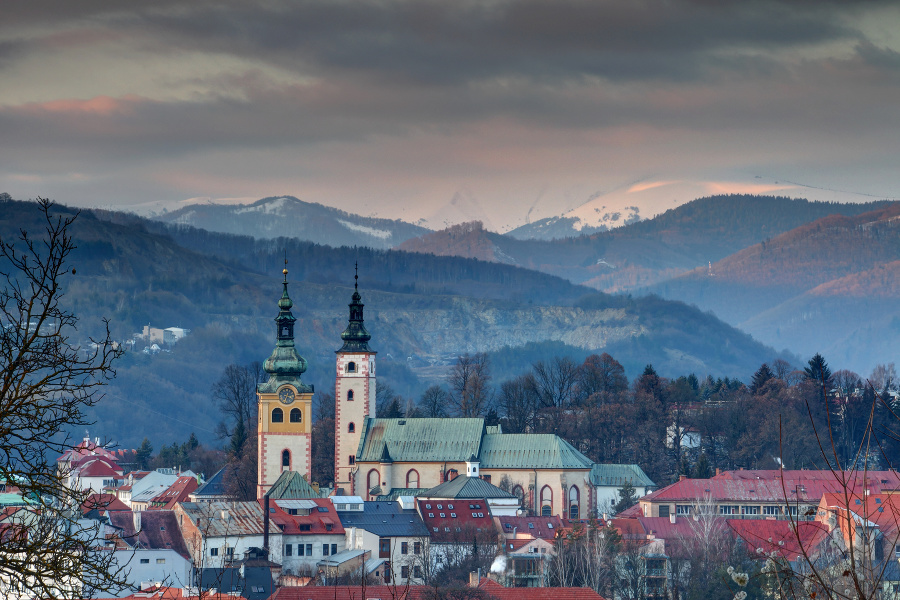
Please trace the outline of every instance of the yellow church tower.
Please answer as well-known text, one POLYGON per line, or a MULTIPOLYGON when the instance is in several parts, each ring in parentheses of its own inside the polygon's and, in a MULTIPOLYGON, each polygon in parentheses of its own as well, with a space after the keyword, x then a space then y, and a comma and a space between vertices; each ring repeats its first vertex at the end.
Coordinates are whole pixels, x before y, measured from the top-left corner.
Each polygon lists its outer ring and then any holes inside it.
POLYGON ((296 320, 291 311, 293 304, 288 294, 287 268, 284 268, 283 295, 278 303, 280 311, 275 319, 277 325, 276 346, 263 368, 269 375, 269 380, 257 385, 258 408, 258 475, 257 497, 261 498, 275 482, 283 471, 295 471, 309 479, 311 467, 311 404, 314 386, 302 384, 301 377, 308 364, 297 352, 294 342, 294 324, 296 320))

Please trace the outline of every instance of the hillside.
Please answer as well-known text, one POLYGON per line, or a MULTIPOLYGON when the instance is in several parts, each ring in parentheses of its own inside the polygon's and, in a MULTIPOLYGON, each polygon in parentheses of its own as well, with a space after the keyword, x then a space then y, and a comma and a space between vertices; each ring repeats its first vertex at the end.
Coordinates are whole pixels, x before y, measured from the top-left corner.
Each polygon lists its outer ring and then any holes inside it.
POLYGON ((457 255, 513 264, 551 274, 604 291, 628 291, 650 286, 725 257, 740 250, 825 216, 836 214, 852 216, 885 206, 885 201, 862 204, 836 204, 767 196, 731 195, 702 198, 670 210, 652 219, 641 221, 606 232, 550 241, 516 239, 487 231, 479 226, 458 227, 426 234, 403 244, 402 249, 439 255, 457 255))
MULTIPOLYGON (((373 347, 379 352, 379 376, 404 396, 417 396, 431 381, 416 376, 438 373, 461 353, 531 346, 527 360, 534 360, 534 346, 551 340, 582 351, 612 351, 633 377, 650 361, 663 376, 690 372, 746 378, 775 352, 714 318, 688 306, 653 298, 633 299, 600 294, 541 273, 483 261, 356 248, 329 248, 295 240, 258 240, 179 227, 166 234, 167 226, 120 213, 82 213, 75 226, 77 280, 67 290, 66 302, 80 316, 79 336, 95 334, 103 316, 110 319, 115 337, 123 341, 148 323, 156 327, 182 326, 192 331, 168 353, 152 356, 130 351, 118 367, 118 376, 108 390, 108 397, 95 411, 98 435, 115 433, 123 445, 136 445, 146 434, 162 442, 184 441, 192 430, 204 441, 212 440, 218 418, 208 390, 227 364, 263 360, 272 349, 272 319, 276 313, 285 248, 288 255, 298 346, 311 365, 305 378, 324 393, 332 386, 334 353, 346 322, 354 262, 359 260, 363 276, 360 280, 373 347), (478 297, 462 294, 462 290, 478 291, 478 297)), ((6 203, 0 219, 0 235, 6 240, 20 225, 36 231, 36 209, 32 203, 6 203)), ((502 381, 515 373, 495 373, 495 381, 502 381)))
POLYGON ((900 206, 892 205, 856 216, 831 215, 745 249, 712 264, 710 268, 702 268, 650 288, 664 297, 685 301, 713 311, 726 321, 738 326, 767 343, 780 347, 788 346, 796 352, 807 353, 829 349, 848 357, 848 363, 867 372, 874 364, 891 360, 892 356, 883 352, 896 348, 873 345, 871 335, 894 330, 900 311, 889 303, 900 287, 900 206))
POLYGON ((291 196, 265 198, 248 205, 195 204, 155 217, 160 221, 172 224, 187 225, 211 231, 247 235, 263 239, 271 239, 281 237, 292 237, 317 243, 333 245, 360 245, 375 248, 391 248, 407 239, 426 233, 427 229, 403 221, 365 217, 315 203, 308 203, 291 196))

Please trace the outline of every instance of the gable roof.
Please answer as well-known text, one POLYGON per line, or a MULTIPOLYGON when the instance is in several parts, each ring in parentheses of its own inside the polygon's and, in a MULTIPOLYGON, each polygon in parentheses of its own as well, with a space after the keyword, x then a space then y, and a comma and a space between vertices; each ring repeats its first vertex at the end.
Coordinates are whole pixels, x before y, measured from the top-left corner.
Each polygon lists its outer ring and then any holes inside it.
POLYGON ((590 469, 593 462, 559 436, 552 434, 486 434, 483 439, 479 456, 481 469, 531 469, 535 468, 552 469, 590 469))
POLYGON ((188 476, 182 476, 177 479, 174 484, 151 499, 151 504, 148 509, 153 510, 161 508, 172 510, 178 502, 186 501, 191 493, 197 489, 198 485, 196 478, 188 476))
MULTIPOLYGON (((244 535, 263 535, 263 509, 256 501, 240 501, 238 502, 218 502, 196 503, 184 502, 177 504, 196 527, 199 520, 203 519, 203 527, 198 527, 203 533, 204 537, 232 537, 244 535)), ((281 533, 274 521, 270 518, 270 532, 281 533)))
POLYGON ((655 484, 637 464, 594 464, 591 469, 590 478, 591 484, 595 486, 612 486, 620 488, 627 482, 630 482, 633 487, 655 487, 655 484))
POLYGON ((531 538, 554 539, 558 531, 565 526, 560 517, 556 516, 545 517, 509 516, 499 516, 494 518, 498 521, 502 534, 511 536, 515 533, 516 536, 531 536, 531 538))
MULTIPOLYGON (((344 531, 341 521, 330 499, 324 498, 317 498, 313 499, 281 499, 269 503, 270 520, 278 525, 281 532, 287 535, 344 535, 344 531), (294 508, 303 509, 303 514, 292 515, 287 511, 294 508)), ((260 500, 261 505, 264 500, 260 500)))
POLYGON ((301 474, 293 471, 283 471, 275 482, 271 487, 268 493, 269 499, 303 499, 320 498, 320 494, 311 486, 301 474))
MULTIPOLYGON (((493 520, 486 499, 477 500, 453 500, 446 502, 439 500, 417 500, 418 510, 433 542, 459 542, 461 537, 469 536, 470 530, 489 532, 494 530, 493 520)), ((468 537, 470 544, 472 537, 468 537)))
POLYGON ((478 455, 484 429, 484 420, 480 418, 415 418, 399 419, 367 418, 364 423, 361 439, 356 458, 357 462, 380 462, 386 446, 390 457, 395 462, 464 462, 471 455, 478 455))
POLYGON ((140 549, 172 550, 190 561, 190 556, 175 514, 172 510, 158 510, 140 512, 140 532, 136 537, 134 526, 134 515, 131 511, 109 513, 110 524, 121 531, 120 538, 130 546, 140 549))
POLYGON ((398 502, 385 501, 363 502, 363 511, 338 511, 338 515, 344 527, 356 527, 382 537, 428 537, 428 532, 421 518, 415 509, 402 509, 398 502))
POLYGON ((517 496, 503 490, 483 479, 476 477, 458 476, 450 481, 441 484, 418 496, 422 498, 437 499, 477 499, 500 498, 517 498, 517 496))
POLYGON ((115 496, 110 494, 101 494, 95 493, 89 495, 80 507, 83 514, 92 510, 120 511, 126 511, 131 512, 131 509, 115 496))
POLYGON ((99 456, 91 456, 79 462, 74 469, 75 474, 79 477, 113 477, 111 478, 121 477, 123 472, 122 468, 109 459, 99 456))
POLYGON ((219 470, 193 492, 192 495, 196 497, 222 496, 226 495, 224 483, 224 477, 227 467, 227 465, 219 470))
POLYGON ((785 520, 748 520, 728 519, 727 524, 737 536, 744 540, 751 555, 762 559, 774 552, 790 562, 803 556, 804 551, 814 558, 821 543, 828 539, 828 528, 824 524, 814 521, 799 521, 794 524, 785 520))

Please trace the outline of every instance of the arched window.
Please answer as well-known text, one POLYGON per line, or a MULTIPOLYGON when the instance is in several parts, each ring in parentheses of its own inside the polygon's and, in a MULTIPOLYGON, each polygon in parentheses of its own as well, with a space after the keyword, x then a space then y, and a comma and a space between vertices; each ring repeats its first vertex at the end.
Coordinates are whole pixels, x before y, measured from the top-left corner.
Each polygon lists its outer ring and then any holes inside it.
POLYGON ((298 423, 302 422, 302 412, 297 408, 293 408, 290 412, 290 422, 294 423, 298 423))
POLYGON ((379 471, 377 469, 373 469, 368 472, 367 478, 367 489, 370 494, 374 488, 379 487, 380 477, 379 471))
POLYGON ((347 364, 347 372, 350 373, 355 373, 356 371, 356 363, 352 361, 347 364))
POLYGON ((521 485, 515 485, 512 490, 512 492, 519 500, 520 504, 524 504, 524 490, 521 485))
POLYGON ((450 481, 454 479, 458 476, 458 471, 455 469, 451 469, 446 472, 445 481, 450 481))
POLYGON ((419 474, 414 468, 408 471, 406 478, 406 488, 419 488, 419 474))
POLYGON ((272 409, 271 423, 283 423, 283 411, 279 408, 272 409))
POLYGON ((290 460, 291 456, 289 450, 285 449, 282 453, 282 467, 290 467, 290 460))
POLYGON ((569 489, 569 519, 575 520, 579 519, 580 497, 580 493, 578 487, 573 485, 569 489))
POLYGON ((552 490, 549 486, 545 485, 542 489, 540 494, 541 508, 541 516, 552 516, 552 490))
POLYGON ((349 390, 347 393, 347 400, 349 401, 353 401, 354 399, 354 394, 353 390, 349 390))
POLYGON ((348 433, 354 433, 355 431, 355 425, 352 421, 348 426, 348 433))

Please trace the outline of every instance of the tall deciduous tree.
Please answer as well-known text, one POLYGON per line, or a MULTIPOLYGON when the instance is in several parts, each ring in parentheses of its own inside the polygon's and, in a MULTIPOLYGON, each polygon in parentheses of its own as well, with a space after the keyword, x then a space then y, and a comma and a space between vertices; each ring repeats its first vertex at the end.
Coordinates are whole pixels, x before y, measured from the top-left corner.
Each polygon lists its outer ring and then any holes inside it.
POLYGON ((73 339, 77 318, 62 304, 63 292, 68 280, 75 276, 75 269, 68 266, 71 253, 76 249, 71 228, 78 214, 55 208, 50 201, 38 200, 42 232, 35 235, 22 230, 16 239, 0 239, 0 402, 0 476, 8 484, 14 484, 33 504, 26 517, 4 529, 0 552, 0 594, 42 598, 76 594, 84 598, 101 591, 117 591, 124 582, 124 574, 116 565, 113 553, 102 549, 106 544, 102 529, 84 525, 79 508, 88 493, 67 487, 68 472, 58 470, 54 459, 72 446, 65 431, 89 424, 84 411, 101 400, 101 386, 114 375, 112 361, 120 354, 107 329, 105 337, 87 345, 73 339))
POLYGON ((463 417, 473 417, 483 415, 492 399, 490 364, 486 353, 477 353, 473 355, 467 353, 458 357, 447 378, 450 396, 450 403, 457 415, 463 417))

